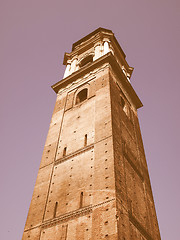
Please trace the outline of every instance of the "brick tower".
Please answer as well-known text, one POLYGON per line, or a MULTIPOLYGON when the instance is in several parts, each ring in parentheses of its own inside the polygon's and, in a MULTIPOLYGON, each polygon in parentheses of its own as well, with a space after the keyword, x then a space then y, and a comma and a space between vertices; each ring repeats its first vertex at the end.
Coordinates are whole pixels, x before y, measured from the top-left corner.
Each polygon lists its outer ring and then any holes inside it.
POLYGON ((133 68, 129 66, 125 59, 125 55, 112 31, 103 28, 99 28, 73 44, 71 53, 65 53, 64 60, 66 67, 64 78, 52 86, 57 95, 57 99, 42 157, 22 240, 29 240, 137 240, 159 240, 160 236, 153 198, 137 115, 137 109, 143 106, 131 85, 130 80, 133 68))

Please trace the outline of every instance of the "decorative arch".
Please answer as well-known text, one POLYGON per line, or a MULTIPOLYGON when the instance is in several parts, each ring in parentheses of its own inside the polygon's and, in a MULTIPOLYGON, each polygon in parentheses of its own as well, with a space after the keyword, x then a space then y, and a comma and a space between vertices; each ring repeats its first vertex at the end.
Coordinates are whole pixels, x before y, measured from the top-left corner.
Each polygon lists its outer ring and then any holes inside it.
POLYGON ((84 55, 80 60, 78 64, 80 68, 92 62, 93 62, 94 53, 91 53, 84 55))

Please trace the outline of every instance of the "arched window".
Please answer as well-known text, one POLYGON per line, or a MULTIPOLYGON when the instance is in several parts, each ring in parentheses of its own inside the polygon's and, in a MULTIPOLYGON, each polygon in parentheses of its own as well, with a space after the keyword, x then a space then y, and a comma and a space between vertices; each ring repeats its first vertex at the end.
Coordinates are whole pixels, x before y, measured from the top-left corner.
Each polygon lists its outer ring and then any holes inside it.
POLYGON ((88 91, 86 87, 85 89, 82 90, 77 94, 76 99, 76 104, 80 103, 87 99, 87 95, 88 91))
POLYGON ((90 55, 86 57, 80 62, 79 66, 82 67, 92 62, 93 62, 93 57, 94 56, 90 55))

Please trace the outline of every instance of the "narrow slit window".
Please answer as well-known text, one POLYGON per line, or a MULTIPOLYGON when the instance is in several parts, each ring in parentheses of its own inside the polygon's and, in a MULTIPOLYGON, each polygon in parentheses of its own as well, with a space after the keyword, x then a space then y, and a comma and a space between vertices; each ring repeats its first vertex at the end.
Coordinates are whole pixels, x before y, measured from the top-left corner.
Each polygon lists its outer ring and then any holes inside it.
POLYGON ((58 204, 58 202, 55 203, 53 218, 57 217, 56 216, 58 204))
POLYGON ((120 96, 121 101, 121 105, 123 109, 125 105, 125 102, 123 98, 121 97, 120 96))
POLYGON ((68 224, 64 225, 62 225, 62 232, 60 240, 66 240, 67 238, 67 236, 68 224))
POLYGON ((80 197, 80 208, 84 207, 83 206, 83 192, 81 192, 80 197))
POLYGON ((85 134, 84 141, 84 146, 87 146, 87 134, 85 134))
POLYGON ((64 147, 63 153, 63 157, 66 156, 67 148, 68 147, 64 147))
POLYGON ((76 99, 76 104, 80 103, 86 100, 87 98, 88 91, 86 87, 85 89, 82 90, 77 94, 76 99))

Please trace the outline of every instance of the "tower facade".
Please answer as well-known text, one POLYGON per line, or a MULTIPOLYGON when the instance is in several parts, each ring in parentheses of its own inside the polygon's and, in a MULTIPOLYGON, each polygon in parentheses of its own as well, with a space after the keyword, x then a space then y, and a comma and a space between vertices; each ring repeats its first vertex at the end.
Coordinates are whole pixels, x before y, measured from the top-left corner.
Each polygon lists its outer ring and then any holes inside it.
POLYGON ((125 59, 125 55, 111 30, 100 28, 73 44, 71 53, 65 53, 64 60, 66 67, 64 78, 52 86, 57 95, 57 98, 49 129, 28 215, 22 240, 133 240, 160 240, 160 236, 153 198, 144 151, 137 115, 137 109, 143 106, 131 85, 130 80, 133 68, 129 66, 125 59))

